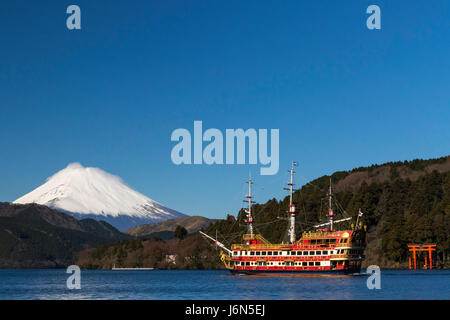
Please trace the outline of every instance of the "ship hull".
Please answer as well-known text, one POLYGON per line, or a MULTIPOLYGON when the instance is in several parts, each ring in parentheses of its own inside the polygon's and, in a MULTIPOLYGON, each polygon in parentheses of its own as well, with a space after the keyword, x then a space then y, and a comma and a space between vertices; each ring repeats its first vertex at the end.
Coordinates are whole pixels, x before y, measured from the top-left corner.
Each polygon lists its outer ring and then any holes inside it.
POLYGON ((311 271, 303 270, 299 271, 291 270, 229 270, 232 274, 239 275, 345 275, 360 274, 360 270, 322 270, 318 271, 310 270, 311 271))
POLYGON ((264 268, 259 267, 255 268, 233 268, 228 269, 231 273, 236 274, 280 274, 284 275, 289 274, 327 274, 331 275, 338 274, 359 274, 361 269, 361 263, 356 263, 344 268, 333 269, 327 268, 301 268, 303 269, 289 267, 281 269, 281 268, 264 268))

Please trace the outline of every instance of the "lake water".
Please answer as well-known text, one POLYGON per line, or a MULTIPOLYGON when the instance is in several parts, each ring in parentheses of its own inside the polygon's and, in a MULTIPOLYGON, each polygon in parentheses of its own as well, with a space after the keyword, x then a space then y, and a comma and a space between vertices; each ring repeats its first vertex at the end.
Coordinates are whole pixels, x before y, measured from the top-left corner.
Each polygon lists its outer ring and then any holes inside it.
POLYGON ((400 299, 450 299, 450 270, 413 271, 405 270, 381 270, 381 289, 368 290, 366 283, 368 275, 354 276, 315 276, 310 275, 277 277, 273 276, 240 276, 232 275, 226 271, 168 271, 162 270, 140 271, 107 271, 81 270, 81 290, 67 290, 66 281, 69 275, 65 269, 51 269, 49 270, 0 270, 0 299, 167 299, 217 299, 221 300, 238 299, 400 299))

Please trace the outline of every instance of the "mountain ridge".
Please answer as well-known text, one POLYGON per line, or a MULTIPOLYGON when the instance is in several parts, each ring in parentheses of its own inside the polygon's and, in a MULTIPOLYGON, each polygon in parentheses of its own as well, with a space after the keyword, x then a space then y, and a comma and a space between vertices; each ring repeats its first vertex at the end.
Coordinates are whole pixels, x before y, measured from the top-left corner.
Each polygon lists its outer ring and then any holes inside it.
POLYGON ((333 185, 336 192, 347 191, 354 191, 360 187, 363 182, 370 184, 374 182, 381 183, 392 178, 408 179, 414 181, 424 174, 434 171, 441 173, 450 171, 450 155, 443 157, 425 160, 421 159, 416 159, 409 161, 405 161, 389 162, 381 164, 377 164, 370 166, 357 168, 347 171, 339 171, 334 173, 331 177, 348 172, 348 174, 333 185))
POLYGON ((169 219, 159 223, 142 225, 123 231, 126 234, 137 237, 150 237, 154 236, 156 237, 160 234, 165 233, 164 238, 167 238, 170 234, 174 232, 177 226, 180 226, 185 228, 189 234, 196 232, 207 227, 216 220, 200 216, 188 216, 190 217, 185 217, 173 219, 169 219))

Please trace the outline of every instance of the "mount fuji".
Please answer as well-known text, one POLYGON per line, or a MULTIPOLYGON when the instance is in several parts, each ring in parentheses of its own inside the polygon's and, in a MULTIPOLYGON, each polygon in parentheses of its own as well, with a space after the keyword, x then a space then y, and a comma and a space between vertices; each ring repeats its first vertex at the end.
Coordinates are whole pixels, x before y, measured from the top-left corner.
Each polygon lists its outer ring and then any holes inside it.
POLYGON ((139 225, 158 222, 181 217, 186 217, 186 215, 168 208, 136 191, 127 186, 120 177, 108 173, 98 168, 84 167, 78 163, 71 163, 64 169, 49 177, 44 184, 13 202, 18 204, 35 203, 44 205, 62 212, 70 214, 78 219, 91 218, 98 220, 104 220, 122 231, 139 225))

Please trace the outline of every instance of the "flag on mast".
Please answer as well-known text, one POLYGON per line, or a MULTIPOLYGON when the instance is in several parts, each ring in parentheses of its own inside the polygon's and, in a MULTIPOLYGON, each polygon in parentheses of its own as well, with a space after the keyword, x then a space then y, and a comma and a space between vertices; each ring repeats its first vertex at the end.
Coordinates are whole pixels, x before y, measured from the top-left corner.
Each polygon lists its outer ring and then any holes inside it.
POLYGON ((359 209, 358 215, 360 218, 363 214, 364 213, 360 210, 362 209, 359 209))

